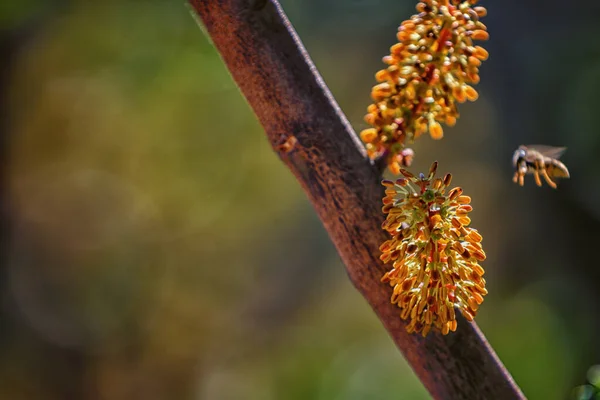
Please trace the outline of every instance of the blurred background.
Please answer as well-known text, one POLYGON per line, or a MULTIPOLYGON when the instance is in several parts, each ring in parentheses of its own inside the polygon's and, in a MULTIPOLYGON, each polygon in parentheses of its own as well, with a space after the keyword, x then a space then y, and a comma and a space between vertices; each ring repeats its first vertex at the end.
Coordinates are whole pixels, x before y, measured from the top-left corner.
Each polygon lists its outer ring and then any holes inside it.
MULTIPOLYGON (((425 399, 429 397, 364 300, 355 292, 333 247, 295 179, 273 153, 260 126, 210 43, 196 24, 183 0, 107 1, 56 0, 6 0, 0 6, 0 399, 43 399, 425 399)), ((600 268, 595 252, 600 241, 600 132, 600 3, 591 0, 561 1, 506 0, 487 4, 490 58, 481 68, 480 100, 460 107, 461 118, 440 143, 425 137, 416 143, 415 171, 426 170, 435 159, 473 199, 473 226, 483 233, 489 293, 478 317, 478 324, 529 399, 566 399, 574 386, 584 383, 588 367, 600 362, 600 268), (533 143, 569 147, 563 159, 573 178, 560 182, 558 190, 536 187, 530 175, 523 189, 512 183, 511 153, 521 144, 533 143)), ((283 6, 336 99, 357 131, 361 131, 374 75, 395 39, 397 25, 414 13, 415 0, 282 0, 283 6)))

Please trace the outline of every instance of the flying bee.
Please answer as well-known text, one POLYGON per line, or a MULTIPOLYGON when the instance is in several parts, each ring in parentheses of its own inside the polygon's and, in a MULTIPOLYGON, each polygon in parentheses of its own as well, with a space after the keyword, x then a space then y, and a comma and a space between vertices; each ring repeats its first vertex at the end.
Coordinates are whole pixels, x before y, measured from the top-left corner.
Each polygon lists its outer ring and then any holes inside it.
POLYGON ((513 178, 513 182, 518 182, 520 186, 524 186, 524 176, 528 173, 533 173, 537 186, 542 186, 540 174, 551 188, 556 189, 557 185, 551 178, 570 178, 569 172, 566 166, 558 160, 565 151, 567 147, 555 147, 543 145, 530 145, 526 146, 522 145, 514 152, 513 159, 513 165, 516 170, 513 178))

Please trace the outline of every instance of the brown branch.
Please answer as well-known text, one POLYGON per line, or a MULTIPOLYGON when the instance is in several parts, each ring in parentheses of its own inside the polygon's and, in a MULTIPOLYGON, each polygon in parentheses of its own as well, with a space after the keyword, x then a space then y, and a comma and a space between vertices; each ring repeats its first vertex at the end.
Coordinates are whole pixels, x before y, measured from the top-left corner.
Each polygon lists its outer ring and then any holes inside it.
POLYGON ((352 282, 370 304, 401 351, 434 399, 520 399, 524 397, 475 324, 469 323, 459 315, 458 331, 445 336, 432 332, 425 338, 405 332, 405 321, 400 319, 398 308, 390 303, 391 289, 379 282, 386 269, 378 258, 378 245, 387 238, 380 226, 384 217, 380 209, 383 193, 377 168, 368 161, 362 145, 330 93, 276 0, 189 0, 238 85, 261 122, 273 147, 301 184, 327 230, 343 261, 352 282))

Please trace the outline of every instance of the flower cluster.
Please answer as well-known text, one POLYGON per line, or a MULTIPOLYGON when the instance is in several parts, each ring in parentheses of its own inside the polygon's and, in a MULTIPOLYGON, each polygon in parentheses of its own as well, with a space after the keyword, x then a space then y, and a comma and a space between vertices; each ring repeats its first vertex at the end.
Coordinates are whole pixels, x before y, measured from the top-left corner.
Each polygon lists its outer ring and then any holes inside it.
POLYGON ((409 333, 419 332, 425 337, 433 326, 445 334, 456 329, 455 306, 459 309, 467 320, 472 321, 487 292, 485 286, 484 271, 479 262, 485 260, 486 256, 481 246, 482 237, 475 229, 469 228, 470 197, 462 195, 462 189, 457 187, 446 192, 451 182, 451 175, 433 179, 438 165, 434 162, 427 177, 421 174, 418 178, 402 168, 401 172, 404 177, 394 181, 385 180, 381 183, 386 187, 383 211, 388 216, 381 227, 393 236, 381 245, 381 258, 385 263, 393 262, 393 268, 381 278, 393 287, 391 302, 396 304, 402 309, 401 318, 410 320, 406 328, 409 333))
POLYGON ((440 139, 444 136, 440 122, 452 127, 459 116, 456 104, 476 100, 479 93, 470 85, 479 83, 479 67, 489 54, 483 47, 473 45, 473 40, 488 40, 487 27, 478 20, 487 14, 484 7, 474 7, 478 0, 422 0, 416 7, 419 13, 401 24, 397 37, 399 42, 390 48, 391 54, 382 60, 389 66, 375 74, 379 84, 373 87, 371 95, 374 103, 369 106, 365 121, 373 127, 362 131, 360 136, 365 144, 370 158, 386 157, 387 166, 397 175, 402 167, 411 164, 403 155, 406 146, 428 130, 432 138, 440 139))

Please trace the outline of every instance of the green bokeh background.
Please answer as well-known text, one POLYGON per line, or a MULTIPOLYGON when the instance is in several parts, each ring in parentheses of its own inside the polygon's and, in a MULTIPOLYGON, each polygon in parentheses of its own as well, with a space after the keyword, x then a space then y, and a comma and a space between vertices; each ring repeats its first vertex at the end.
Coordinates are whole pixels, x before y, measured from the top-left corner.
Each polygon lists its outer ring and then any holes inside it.
MULTIPOLYGON (((362 297, 353 288, 334 249, 297 182, 271 150, 263 131, 217 54, 182 0, 78 1, 8 0, 0 6, 0 45, 3 226, 0 275, 0 398, 5 399, 395 399, 430 398, 362 297)), ((600 79, 600 20, 595 3, 582 1, 572 12, 552 0, 540 11, 533 1, 487 3, 490 59, 481 67, 480 100, 461 106, 461 118, 440 143, 424 137, 416 145, 415 170, 426 170, 435 159, 473 199, 473 226, 483 233, 489 293, 478 317, 478 324, 529 399, 566 399, 573 386, 584 383, 587 367, 600 361, 597 333, 600 328, 597 249, 600 191, 597 162, 600 79), (564 158, 573 176, 556 190, 535 187, 531 178, 523 189, 512 184, 510 160, 516 146, 533 142, 570 147, 564 158)), ((385 0, 282 0, 282 4, 329 87, 356 130, 366 127, 362 120, 382 57, 394 42, 397 25, 413 13, 414 2, 385 0)))

